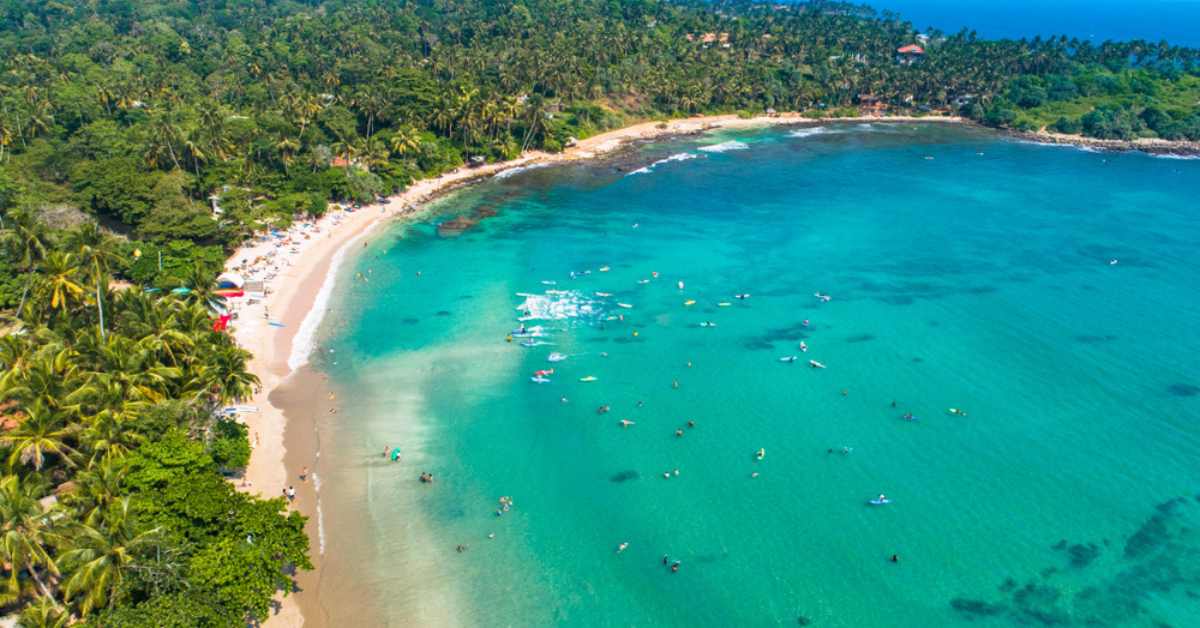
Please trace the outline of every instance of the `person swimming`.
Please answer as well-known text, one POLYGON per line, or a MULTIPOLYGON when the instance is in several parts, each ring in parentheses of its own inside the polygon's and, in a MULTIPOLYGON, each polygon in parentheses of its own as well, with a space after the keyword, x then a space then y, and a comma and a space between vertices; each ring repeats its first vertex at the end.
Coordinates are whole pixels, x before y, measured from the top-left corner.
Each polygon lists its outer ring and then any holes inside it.
POLYGON ((629 544, 629 542, 623 542, 619 544, 617 548, 616 553, 620 553, 624 551, 628 548, 629 544))
POLYGON ((684 433, 683 429, 677 429, 675 432, 675 436, 678 437, 682 437, 684 433))
POLYGON ((626 428, 636 424, 635 422, 627 419, 622 419, 618 422, 622 428, 626 428))
POLYGON ((610 406, 606 404, 600 406, 596 409, 597 414, 607 414, 610 410, 610 406))

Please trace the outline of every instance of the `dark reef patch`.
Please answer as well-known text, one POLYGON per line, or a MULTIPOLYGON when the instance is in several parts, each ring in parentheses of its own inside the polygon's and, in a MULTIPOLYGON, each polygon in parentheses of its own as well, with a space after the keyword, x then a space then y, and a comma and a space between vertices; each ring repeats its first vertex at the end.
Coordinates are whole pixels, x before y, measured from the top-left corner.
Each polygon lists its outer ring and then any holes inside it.
POLYGON ((1184 383, 1175 383, 1167 387, 1167 392, 1171 395, 1179 397, 1193 397, 1200 396, 1200 386, 1184 383))
POLYGON ((1020 585, 1010 576, 998 587, 999 599, 993 600, 962 596, 950 599, 950 606, 967 620, 998 616, 1015 625, 1059 626, 1156 625, 1159 621, 1154 615, 1154 601, 1178 593, 1190 596, 1200 587, 1200 495, 1169 499, 1157 504, 1145 521, 1126 538, 1120 561, 1106 561, 1103 568, 1095 566, 1105 548, 1113 545, 1109 538, 1097 543, 1072 543, 1063 538, 1049 547, 1064 555, 1071 569, 1062 571, 1053 566, 1038 571, 1041 578, 1033 578, 1020 585))
POLYGON ((859 343, 872 341, 876 339, 875 335, 867 333, 863 333, 850 336, 845 339, 845 342, 850 343, 859 343))
POLYGON ((640 474, 635 470, 623 470, 613 475, 609 478, 612 483, 622 483, 640 478, 640 474))

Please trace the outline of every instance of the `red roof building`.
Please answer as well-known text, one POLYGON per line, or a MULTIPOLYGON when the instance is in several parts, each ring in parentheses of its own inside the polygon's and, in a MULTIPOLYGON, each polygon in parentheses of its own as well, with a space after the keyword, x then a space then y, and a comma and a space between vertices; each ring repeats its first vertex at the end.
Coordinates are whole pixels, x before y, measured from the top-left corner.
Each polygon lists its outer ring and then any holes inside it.
POLYGON ((914 44, 910 44, 901 47, 896 50, 900 54, 924 55, 924 50, 921 46, 914 44))

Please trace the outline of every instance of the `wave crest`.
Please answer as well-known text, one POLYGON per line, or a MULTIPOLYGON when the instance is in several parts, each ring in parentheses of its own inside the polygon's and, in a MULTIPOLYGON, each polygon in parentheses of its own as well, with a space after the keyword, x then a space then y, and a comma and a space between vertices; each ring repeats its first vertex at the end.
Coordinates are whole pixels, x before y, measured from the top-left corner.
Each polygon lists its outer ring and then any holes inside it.
POLYGON ((748 149, 749 145, 743 142, 733 140, 700 147, 697 150, 714 153, 721 153, 729 151, 742 150, 748 149))
POLYGON ((818 135, 830 132, 828 128, 823 126, 818 126, 814 127, 810 127, 797 129, 788 134, 789 137, 802 138, 818 135))
POLYGON ((662 159, 657 160, 649 165, 630 172, 627 176, 638 174, 647 174, 653 171, 655 167, 669 162, 684 161, 697 158, 696 154, 686 153, 678 153, 662 159))

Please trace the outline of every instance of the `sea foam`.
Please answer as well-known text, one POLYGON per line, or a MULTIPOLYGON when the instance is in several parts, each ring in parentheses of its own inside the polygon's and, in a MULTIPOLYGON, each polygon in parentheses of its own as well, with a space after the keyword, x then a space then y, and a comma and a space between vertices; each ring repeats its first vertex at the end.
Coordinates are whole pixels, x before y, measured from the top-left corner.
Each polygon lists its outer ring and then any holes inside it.
POLYGON ((335 253, 331 259, 329 268, 311 307, 292 340, 291 351, 287 362, 289 370, 293 371, 308 363, 308 359, 315 347, 316 333, 327 309, 336 283, 337 273, 349 248, 371 231, 377 222, 345 242, 335 253))
POLYGON ((697 150, 714 153, 721 153, 729 151, 744 150, 749 148, 749 145, 743 142, 732 140, 716 144, 699 147, 697 150))
POLYGON ((494 175, 494 179, 505 179, 520 173, 536 169, 544 168, 550 164, 544 163, 536 163, 525 166, 518 166, 504 170, 494 175))
POLYGON ((524 297, 524 301, 516 306, 517 310, 525 313, 518 320, 561 320, 595 316, 599 313, 597 303, 577 291, 548 291, 544 294, 520 293, 516 296, 524 297))
POLYGON ((653 171, 655 167, 665 163, 695 159, 698 155, 686 153, 678 153, 656 161, 647 166, 630 172, 627 176, 638 174, 647 174, 653 171))
POLYGON ((810 127, 797 129, 788 134, 789 137, 802 138, 823 134, 829 132, 829 128, 822 126, 818 126, 814 127, 810 127))

